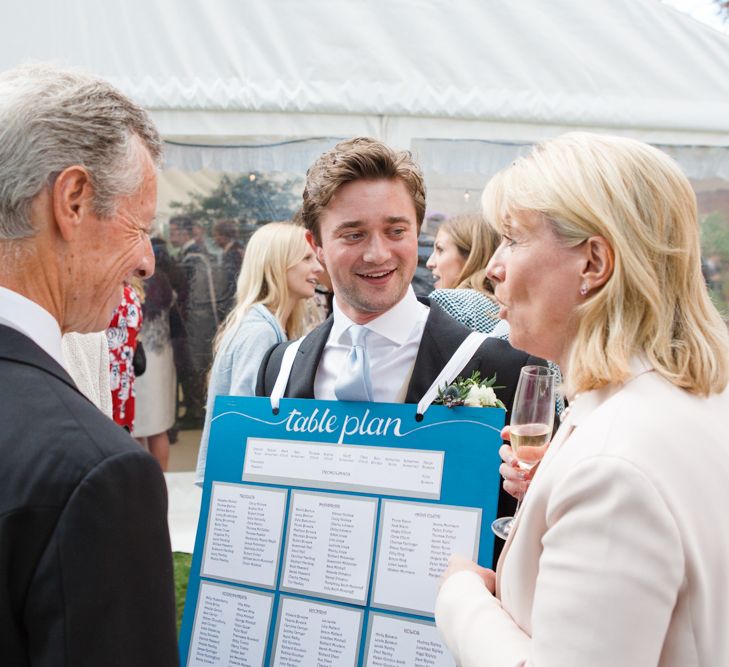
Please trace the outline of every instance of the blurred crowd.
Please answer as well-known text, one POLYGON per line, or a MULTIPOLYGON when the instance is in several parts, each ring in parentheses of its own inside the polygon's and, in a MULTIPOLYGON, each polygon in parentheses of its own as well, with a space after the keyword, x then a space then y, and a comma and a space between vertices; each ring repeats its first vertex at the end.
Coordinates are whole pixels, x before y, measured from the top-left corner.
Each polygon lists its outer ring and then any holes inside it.
MULTIPOLYGON (((170 445, 176 443, 180 429, 201 429, 204 424, 210 373, 213 362, 214 342, 234 308, 244 254, 244 239, 239 238, 239 222, 231 219, 216 220, 210 227, 210 236, 204 224, 182 214, 169 220, 168 241, 160 235, 151 239, 156 265, 155 273, 145 280, 134 279, 124 287, 123 298, 106 329, 109 363, 109 379, 102 391, 86 383, 86 390, 98 405, 106 404, 106 393, 110 394, 111 402, 105 410, 157 458, 163 470, 167 469, 170 445)), ((321 323, 330 312, 333 295, 325 273, 311 286, 311 293, 296 313, 295 331, 305 333, 321 323)), ((73 364, 80 371, 88 366, 90 351, 87 343, 79 351, 81 336, 70 334, 64 337, 69 350, 76 350, 80 359, 73 364)), ((302 228, 297 227, 300 245, 305 244, 302 228)), ((93 358, 97 359, 95 335, 89 334, 94 341, 93 358)), ((271 232, 281 224, 274 222, 271 232)))

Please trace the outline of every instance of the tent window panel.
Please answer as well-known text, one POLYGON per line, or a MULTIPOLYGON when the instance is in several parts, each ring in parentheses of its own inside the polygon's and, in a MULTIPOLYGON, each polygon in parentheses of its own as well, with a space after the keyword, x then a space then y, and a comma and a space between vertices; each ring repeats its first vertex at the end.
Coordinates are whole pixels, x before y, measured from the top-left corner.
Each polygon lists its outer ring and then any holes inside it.
MULTIPOLYGON (((300 205, 306 172, 249 170, 225 171, 206 169, 191 171, 170 167, 160 172, 158 193, 158 224, 153 241, 157 262, 157 271, 147 284, 148 309, 163 310, 164 328, 149 317, 147 337, 154 337, 157 349, 171 349, 150 365, 141 380, 158 387, 151 400, 138 402, 137 411, 143 421, 147 419, 146 411, 171 411, 177 428, 196 431, 202 428, 207 389, 207 377, 213 360, 212 345, 215 334, 235 303, 236 286, 245 247, 251 235, 262 225, 272 221, 291 220, 300 205), (174 216, 185 216, 193 222, 190 233, 178 231, 185 225, 169 225, 174 216), (156 300, 172 289, 173 300, 157 304, 156 300), (163 290, 151 281, 168 283, 163 290)), ((199 443, 199 433, 192 437, 199 443)))

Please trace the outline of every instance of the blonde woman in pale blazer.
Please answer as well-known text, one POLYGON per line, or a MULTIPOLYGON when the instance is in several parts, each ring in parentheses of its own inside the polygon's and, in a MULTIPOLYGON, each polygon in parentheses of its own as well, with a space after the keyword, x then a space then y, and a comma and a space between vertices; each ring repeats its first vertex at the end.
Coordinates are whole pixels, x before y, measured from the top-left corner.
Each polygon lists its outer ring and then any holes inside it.
MULTIPOLYGON (((486 218, 504 237, 487 270, 515 347, 560 363, 571 407, 532 480, 495 573, 454 555, 445 574, 436 605, 436 622, 459 666, 619 667, 680 667, 729 665, 729 425, 729 338, 726 327, 708 297, 702 276, 695 196, 687 179, 665 154, 638 141, 576 132, 547 142, 497 175, 482 195, 486 218)), ((507 453, 502 453, 508 488, 517 489, 507 453)))

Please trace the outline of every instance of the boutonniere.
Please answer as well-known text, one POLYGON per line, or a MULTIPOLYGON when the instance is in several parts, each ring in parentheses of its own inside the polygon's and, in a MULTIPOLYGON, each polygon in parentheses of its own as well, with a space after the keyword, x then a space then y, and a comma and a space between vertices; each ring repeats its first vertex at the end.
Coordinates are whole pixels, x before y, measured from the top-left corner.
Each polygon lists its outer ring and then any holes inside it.
POLYGON ((481 380, 480 371, 474 371, 469 378, 458 377, 454 382, 438 390, 438 396, 433 400, 434 404, 441 404, 449 408, 463 405, 473 407, 495 407, 506 408, 502 401, 498 399, 494 390, 504 387, 495 385, 496 375, 489 379, 481 380))

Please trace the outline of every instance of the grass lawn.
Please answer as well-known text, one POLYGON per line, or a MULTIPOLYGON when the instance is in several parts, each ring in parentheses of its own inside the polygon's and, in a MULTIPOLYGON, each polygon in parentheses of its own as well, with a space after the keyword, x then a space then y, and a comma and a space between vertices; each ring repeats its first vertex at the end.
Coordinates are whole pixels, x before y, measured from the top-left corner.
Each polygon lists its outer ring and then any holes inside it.
POLYGON ((180 630, 190 569, 191 566, 192 554, 180 552, 173 552, 174 580, 175 585, 176 607, 176 618, 178 637, 180 630))

